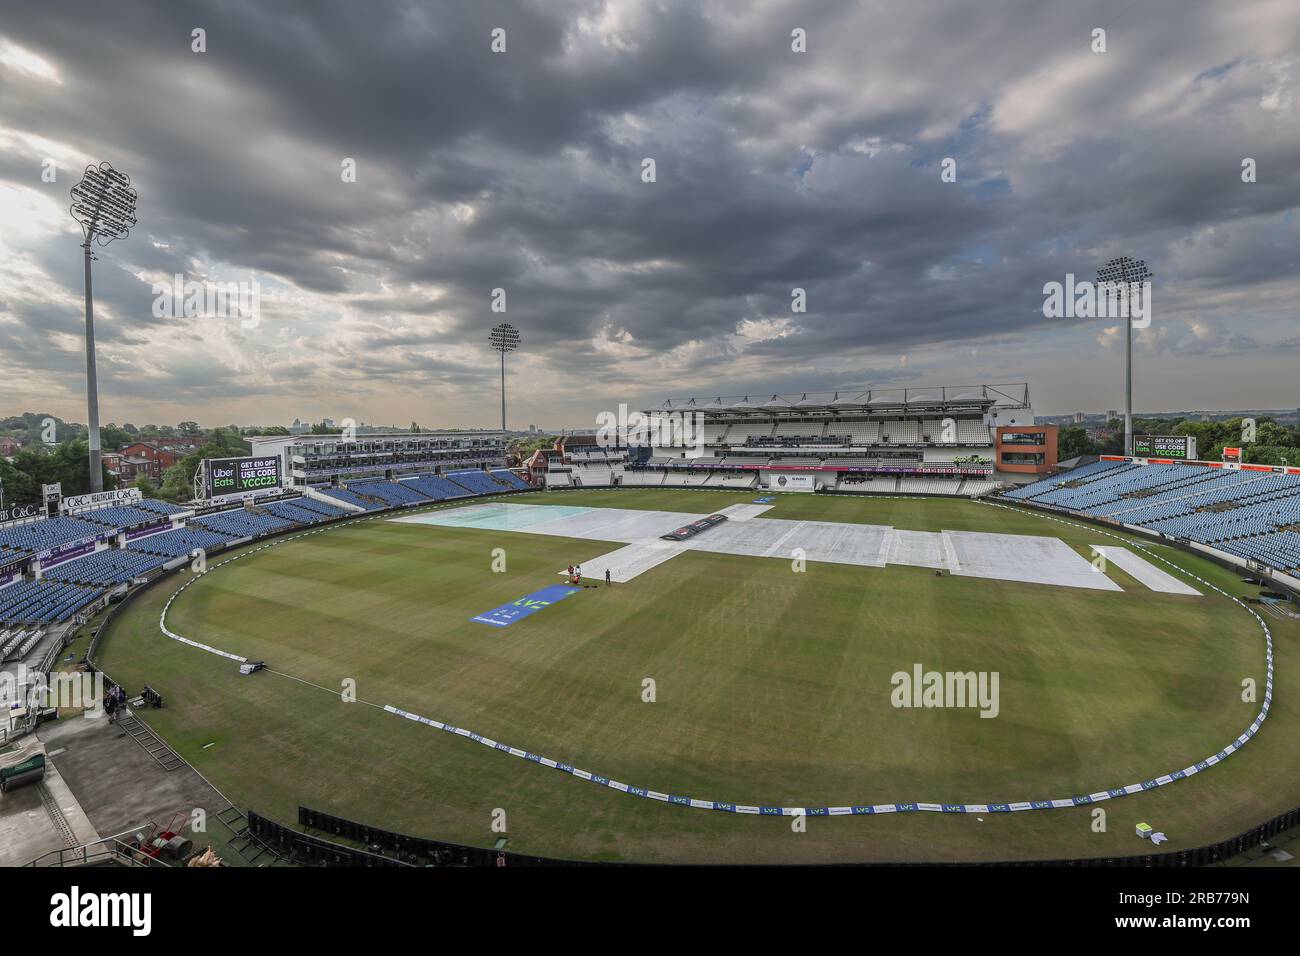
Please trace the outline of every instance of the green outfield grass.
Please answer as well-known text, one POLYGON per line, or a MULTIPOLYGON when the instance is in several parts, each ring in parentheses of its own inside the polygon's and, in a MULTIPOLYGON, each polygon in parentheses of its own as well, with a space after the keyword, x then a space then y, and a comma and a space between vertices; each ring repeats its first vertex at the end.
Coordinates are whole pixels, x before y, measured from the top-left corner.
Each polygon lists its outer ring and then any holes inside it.
MULTIPOLYGON (((588 589, 505 629, 470 622, 471 617, 561 580, 556 570, 618 548, 619 544, 391 522, 380 516, 303 536, 211 571, 174 602, 167 623, 178 633, 257 660, 299 680, 264 672, 241 678, 234 663, 169 640, 159 633, 159 611, 189 571, 146 591, 114 624, 101 651, 102 668, 132 689, 147 681, 166 697, 167 708, 147 715, 154 728, 239 806, 291 823, 300 804, 412 834, 490 847, 493 810, 505 809, 512 850, 564 857, 659 862, 805 862, 1004 859, 1133 854, 1150 849, 1132 834, 1140 820, 1168 833, 1172 850, 1231 836, 1300 802, 1294 655, 1300 627, 1274 620, 1278 682, 1271 716, 1257 740, 1219 767, 1160 790, 1106 803, 1107 831, 1093 832, 1092 808, 975 816, 924 814, 814 818, 797 834, 786 819, 735 815, 668 805, 627 796, 336 696, 350 678, 364 702, 391 704, 632 784, 703 799, 808 806, 906 801, 978 803, 1065 797, 1145 780, 1210 756, 1243 731, 1259 708, 1240 699, 1243 678, 1264 682, 1264 634, 1250 615, 1218 594, 1197 598, 1154 593, 1111 566, 1123 594, 954 577, 910 567, 871 568, 813 564, 799 574, 784 560, 686 553, 623 585, 588 589), (928 670, 1000 672, 1001 713, 985 720, 972 710, 895 709, 889 677, 919 662, 928 670), (494 548, 506 548, 507 572, 491 573, 494 548), (656 681, 657 701, 641 700, 646 677, 656 681)), ((771 517, 887 524, 901 529, 982 531, 1059 536, 1082 554, 1104 537, 1029 513, 964 501, 786 494, 777 498, 771 517)), ((756 492, 627 489, 529 494, 508 501, 706 512, 756 498, 756 492)), ((1233 574, 1173 548, 1155 551, 1235 594, 1251 593, 1233 574)))

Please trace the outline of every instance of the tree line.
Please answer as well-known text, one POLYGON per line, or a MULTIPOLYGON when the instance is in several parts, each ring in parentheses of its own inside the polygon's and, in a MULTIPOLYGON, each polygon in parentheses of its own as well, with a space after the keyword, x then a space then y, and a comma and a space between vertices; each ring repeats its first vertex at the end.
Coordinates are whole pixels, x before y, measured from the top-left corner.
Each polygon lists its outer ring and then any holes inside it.
MULTIPOLYGON (((1242 447, 1244 463, 1300 466, 1300 427, 1292 427, 1276 422, 1272 417, 1261 417, 1255 420, 1254 440, 1244 439, 1243 418, 1238 417, 1217 421, 1204 422, 1178 418, 1134 418, 1134 435, 1178 435, 1196 437, 1197 457, 1203 460, 1221 460, 1224 447, 1242 447)), ((1112 419, 1104 431, 1094 438, 1080 425, 1063 426, 1058 436, 1058 457, 1063 461, 1082 455, 1122 455, 1124 435, 1123 419, 1112 419)))
MULTIPOLYGON (((28 413, 0 419, 0 436, 12 437, 23 446, 11 459, 0 457, 0 481, 5 507, 41 503, 41 485, 59 483, 66 497, 90 492, 88 429, 84 424, 66 422, 50 414, 28 413)), ((175 438, 202 439, 204 443, 167 470, 159 482, 142 475, 131 483, 145 496, 178 502, 191 499, 194 476, 203 458, 236 457, 251 454, 251 445, 241 437, 247 434, 290 434, 283 426, 241 428, 234 425, 204 430, 196 422, 181 422, 177 426, 161 425, 108 424, 101 427, 101 450, 115 452, 136 442, 148 442, 175 438)), ((118 488, 118 480, 104 469, 103 486, 106 491, 118 488)))

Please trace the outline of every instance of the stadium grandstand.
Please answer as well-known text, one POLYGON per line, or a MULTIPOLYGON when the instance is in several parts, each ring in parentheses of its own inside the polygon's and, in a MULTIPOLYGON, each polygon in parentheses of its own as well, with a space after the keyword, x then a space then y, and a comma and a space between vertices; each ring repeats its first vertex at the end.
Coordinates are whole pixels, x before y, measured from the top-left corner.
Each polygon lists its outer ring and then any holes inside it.
POLYGON ((373 477, 389 479, 418 475, 505 467, 505 439, 499 430, 436 430, 418 432, 373 434, 350 437, 343 435, 252 436, 248 439, 254 457, 279 457, 286 487, 332 485, 373 477))
POLYGON ((548 487, 634 486, 695 487, 915 495, 984 496, 1005 485, 1046 473, 1056 464, 1055 428, 1035 425, 1027 384, 1007 385, 872 389, 864 392, 804 393, 797 396, 774 395, 757 403, 749 398, 673 399, 641 413, 643 425, 621 428, 616 436, 580 436, 557 440, 555 448, 539 452, 529 463, 530 471, 548 487))
POLYGON ((1022 504, 1068 512, 1208 549, 1253 570, 1281 574, 1300 584, 1300 468, 1213 462, 1174 462, 1109 456, 1002 494, 1005 499, 1022 504))

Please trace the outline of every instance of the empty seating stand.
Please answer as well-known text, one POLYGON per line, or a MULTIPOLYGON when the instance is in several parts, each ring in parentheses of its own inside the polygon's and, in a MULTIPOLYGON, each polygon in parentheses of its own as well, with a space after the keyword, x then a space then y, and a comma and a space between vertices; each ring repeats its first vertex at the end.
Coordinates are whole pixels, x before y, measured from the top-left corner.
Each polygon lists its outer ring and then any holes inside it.
POLYGON ((67 516, 60 516, 0 530, 0 547, 28 553, 44 551, 87 538, 104 535, 106 530, 103 525, 67 516))
POLYGON ((447 479, 463 487, 474 494, 493 494, 516 489, 513 485, 489 472, 477 470, 473 471, 453 472, 446 475, 447 479))
POLYGON ((1156 465, 1103 461, 1008 492, 1006 496, 1033 504, 1046 504, 1212 546, 1245 559, 1257 560, 1286 573, 1300 574, 1300 495, 1300 475, 1253 471, 1221 470, 1195 465, 1156 465))
POLYGON ((400 507, 413 504, 427 503, 430 499, 414 488, 399 481, 377 480, 350 484, 350 489, 360 494, 381 500, 391 507, 400 507))
POLYGON ((533 487, 513 472, 506 469, 494 469, 490 473, 494 478, 502 482, 511 489, 520 490, 529 490, 533 487))
POLYGON ((440 476, 429 474, 400 479, 401 483, 410 487, 432 501, 438 501, 467 496, 471 493, 467 489, 440 476))
POLYGON ((241 508, 235 510, 206 515, 193 519, 191 525, 197 525, 212 531, 235 538, 255 537, 291 528, 292 522, 271 514, 251 512, 241 508))
POLYGON ((363 497, 359 494, 349 489, 329 487, 317 489, 323 494, 342 502, 356 506, 368 511, 383 510, 386 506, 382 501, 367 497, 363 497))
POLYGON ((79 518, 112 528, 130 528, 160 522, 169 516, 153 508, 139 507, 132 505, 118 505, 91 510, 78 515, 79 518))
POLYGON ((162 566, 166 560, 160 556, 121 549, 109 548, 59 565, 43 572, 43 579, 56 580, 87 585, 116 585, 144 576, 162 566))
POLYGON ((158 555, 170 559, 187 556, 197 549, 208 551, 223 547, 235 538, 200 527, 186 527, 148 536, 128 544, 128 550, 158 555))
POLYGON ((342 509, 335 508, 310 499, 298 499, 265 503, 258 506, 259 510, 266 512, 278 518, 300 525, 309 525, 348 513, 342 509), (309 501, 318 506, 320 510, 302 504, 309 501))
POLYGON ((102 588, 85 587, 60 581, 23 581, 0 589, 0 621, 17 622, 57 623, 65 621, 104 593, 102 588))
POLYGON ((309 497, 304 496, 285 503, 292 504, 296 509, 316 514, 324 518, 342 517, 350 513, 346 510, 309 497))

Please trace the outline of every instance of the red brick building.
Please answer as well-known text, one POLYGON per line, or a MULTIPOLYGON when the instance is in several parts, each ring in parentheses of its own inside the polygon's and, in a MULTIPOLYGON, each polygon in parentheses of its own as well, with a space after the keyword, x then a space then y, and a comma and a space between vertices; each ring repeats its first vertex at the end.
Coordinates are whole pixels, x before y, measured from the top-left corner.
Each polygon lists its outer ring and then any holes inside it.
MULTIPOLYGON (((123 481, 130 481, 142 474, 156 480, 161 479, 165 471, 201 446, 201 440, 189 439, 158 439, 150 442, 135 442, 120 449, 115 453, 117 469, 116 473, 123 481)), ((107 464, 109 456, 105 454, 105 460, 107 464)))
POLYGON ((1039 475, 1049 474, 1056 467, 1058 456, 1058 427, 1053 425, 998 426, 995 435, 996 467, 998 471, 1039 475))

